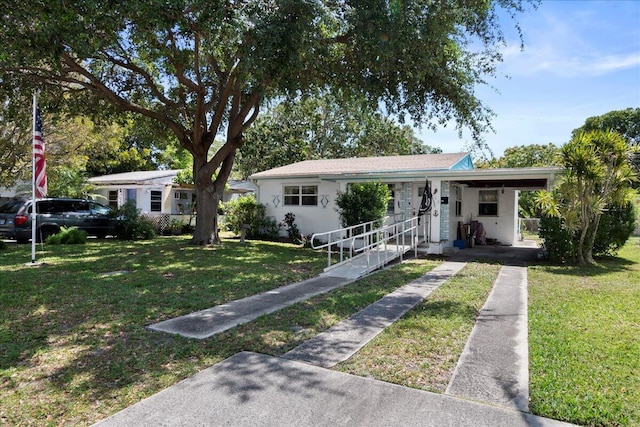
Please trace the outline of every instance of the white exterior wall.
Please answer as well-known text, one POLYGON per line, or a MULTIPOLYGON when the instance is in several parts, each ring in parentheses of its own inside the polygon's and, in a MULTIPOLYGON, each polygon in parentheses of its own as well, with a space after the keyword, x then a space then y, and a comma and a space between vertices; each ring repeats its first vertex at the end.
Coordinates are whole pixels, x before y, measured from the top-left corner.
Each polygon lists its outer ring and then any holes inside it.
POLYGON ((94 190, 93 192, 105 197, 97 201, 101 203, 108 204, 108 199, 109 191, 119 191, 119 207, 127 202, 127 194, 128 190, 135 190, 136 206, 142 214, 149 214, 172 213, 173 194, 172 187, 163 185, 143 186, 130 186, 119 187, 121 186, 109 186, 94 190), (151 191, 162 191, 162 203, 161 212, 151 212, 151 191))
MULTIPOLYGON (((505 188, 503 193, 501 188, 490 188, 498 192, 498 216, 479 216, 479 189, 461 186, 462 215, 455 216, 456 198, 455 183, 449 183, 448 204, 442 204, 443 190, 443 179, 430 179, 433 198, 432 210, 429 214, 429 253, 442 253, 445 247, 452 246, 457 237, 458 222, 466 224, 473 220, 481 222, 486 232, 486 237, 494 239, 504 245, 513 245, 518 238, 517 206, 518 202, 515 189, 505 188), (443 210, 449 214, 443 218, 443 210)), ((335 200, 337 191, 344 191, 348 183, 316 180, 270 179, 259 181, 258 198, 259 202, 267 206, 267 215, 278 223, 282 222, 286 213, 291 212, 295 215, 295 223, 303 234, 308 235, 342 228, 336 208, 335 200), (285 185, 318 185, 318 206, 284 206, 284 189, 285 185), (323 207, 321 201, 323 197, 327 197, 327 205, 323 207)), ((396 192, 395 209, 396 213, 404 212, 408 215, 415 214, 419 205, 421 196, 417 188, 424 185, 423 181, 412 181, 413 200, 410 206, 408 200, 402 198, 401 194, 402 183, 396 183, 396 192)))
POLYGON ((261 180, 258 184, 258 202, 267 206, 267 216, 272 217, 277 224, 282 223, 286 214, 290 212, 295 215, 295 223, 302 234, 307 235, 319 232, 323 232, 341 228, 335 202, 337 191, 341 189, 340 183, 329 181, 285 179, 281 180, 261 180), (284 205, 284 188, 288 185, 318 185, 318 206, 298 206, 284 205), (326 197, 327 202, 326 207, 322 207, 322 197, 326 197))
POLYGON ((497 241, 504 245, 513 245, 517 237, 517 205, 518 203, 515 190, 511 188, 504 188, 504 194, 501 188, 489 188, 486 190, 497 190, 498 196, 498 216, 479 216, 479 191, 485 189, 473 188, 465 188, 463 191, 463 213, 464 223, 468 223, 473 220, 482 223, 486 233, 487 238, 497 239, 497 241))

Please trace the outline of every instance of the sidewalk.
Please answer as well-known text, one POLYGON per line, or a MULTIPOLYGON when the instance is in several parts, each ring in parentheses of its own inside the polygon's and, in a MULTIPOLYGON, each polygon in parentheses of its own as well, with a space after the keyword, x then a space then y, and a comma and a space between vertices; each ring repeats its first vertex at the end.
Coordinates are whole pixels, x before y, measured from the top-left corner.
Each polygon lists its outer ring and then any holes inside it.
POLYGON ((364 309, 316 336, 306 341, 282 356, 287 359, 300 361, 328 368, 348 359, 381 332, 415 306, 464 267, 467 263, 459 262, 445 262, 419 278, 389 294, 364 309))
POLYGON ((478 401, 482 401, 528 412, 529 388, 529 379, 527 299, 527 286, 526 267, 506 264, 500 271, 493 288, 478 317, 469 339, 461 356, 445 393, 478 401))
POLYGON ((124 426, 233 426, 238 427, 271 426, 275 427, 292 426, 360 426, 367 427, 388 426, 457 427, 561 427, 567 424, 508 409, 478 403, 446 395, 436 394, 342 373, 299 362, 243 351, 100 422, 101 427, 124 426))
POLYGON ((146 327, 151 330, 181 335, 189 338, 204 339, 255 319, 262 315, 270 313, 304 300, 350 283, 354 279, 321 275, 304 281, 288 285, 269 291, 189 314, 150 325, 146 327))
MULTIPOLYGON (((346 359, 463 267, 465 262, 448 261, 424 275, 279 358, 248 352, 239 353, 110 417, 99 424, 106 426, 150 425, 311 426, 480 426, 567 426, 571 425, 525 413, 528 394, 528 364, 526 322, 526 268, 513 261, 502 269, 457 366, 446 394, 436 394, 333 371, 325 368, 346 359)), ((217 327, 225 330, 247 320, 243 313, 250 308, 274 311, 290 301, 301 300, 317 278, 270 292, 233 303, 183 318, 171 327, 175 330, 191 322, 199 326, 198 337, 211 333, 214 319, 227 321, 217 327)), ((350 279, 321 276, 326 287, 344 286, 350 279)))

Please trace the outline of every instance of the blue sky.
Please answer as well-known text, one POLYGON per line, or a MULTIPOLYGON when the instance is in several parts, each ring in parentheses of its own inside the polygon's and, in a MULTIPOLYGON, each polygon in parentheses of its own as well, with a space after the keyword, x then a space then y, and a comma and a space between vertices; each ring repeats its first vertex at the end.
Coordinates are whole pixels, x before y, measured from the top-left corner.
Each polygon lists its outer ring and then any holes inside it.
MULTIPOLYGON (((496 133, 486 133, 485 139, 496 157, 501 157, 505 148, 523 145, 553 143, 560 146, 570 139, 571 131, 583 124, 586 118, 629 107, 640 108, 640 0, 543 0, 537 9, 528 11, 518 18, 524 37, 524 51, 520 50, 520 42, 511 21, 505 18, 502 23, 508 44, 503 50, 504 59, 495 78, 489 81, 498 92, 487 87, 477 88, 478 97, 497 114, 492 121, 496 133)), ((467 151, 466 147, 472 142, 468 132, 460 139, 452 126, 435 131, 415 129, 417 136, 426 144, 442 148, 444 152, 467 151)))

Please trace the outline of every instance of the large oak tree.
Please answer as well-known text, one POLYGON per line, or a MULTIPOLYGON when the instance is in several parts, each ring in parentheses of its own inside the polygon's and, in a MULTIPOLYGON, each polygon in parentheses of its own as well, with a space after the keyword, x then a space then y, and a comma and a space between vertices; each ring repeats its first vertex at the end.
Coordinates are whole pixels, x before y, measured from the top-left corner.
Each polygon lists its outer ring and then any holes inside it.
POLYGON ((364 95, 373 110, 382 104, 390 114, 408 115, 416 122, 442 123, 452 120, 479 136, 488 125, 492 113, 474 94, 475 87, 495 73, 504 39, 497 14, 501 7, 512 17, 530 0, 469 1, 465 0, 346 0, 334 1, 306 0, 156 0, 123 2, 110 0, 66 0, 2 1, 0 31, 0 85, 5 96, 36 87, 45 93, 66 92, 53 97, 56 106, 84 112, 114 109, 141 114, 164 125, 193 156, 193 172, 198 203, 196 228, 192 242, 206 245, 216 240, 216 210, 238 148, 243 144, 243 134, 257 116, 261 105, 269 98, 295 95, 313 88, 336 88, 364 95), (216 135, 223 135, 225 142, 213 155, 208 153, 216 135))

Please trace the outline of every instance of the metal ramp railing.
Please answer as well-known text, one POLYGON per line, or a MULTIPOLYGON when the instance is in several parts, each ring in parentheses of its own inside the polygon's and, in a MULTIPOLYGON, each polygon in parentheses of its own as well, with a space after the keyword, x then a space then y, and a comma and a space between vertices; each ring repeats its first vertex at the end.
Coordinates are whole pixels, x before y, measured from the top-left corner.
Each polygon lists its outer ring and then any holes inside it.
POLYGON ((413 249, 416 257, 419 244, 427 243, 427 222, 415 217, 404 220, 396 220, 398 215, 385 219, 386 224, 375 228, 376 222, 370 222, 321 233, 314 234, 311 238, 311 245, 313 249, 327 249, 327 266, 324 270, 327 274, 331 273, 347 277, 356 278, 375 270, 398 258, 403 259, 404 254, 413 249))

